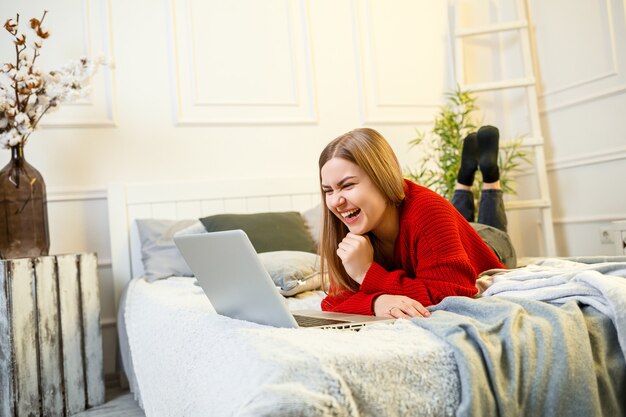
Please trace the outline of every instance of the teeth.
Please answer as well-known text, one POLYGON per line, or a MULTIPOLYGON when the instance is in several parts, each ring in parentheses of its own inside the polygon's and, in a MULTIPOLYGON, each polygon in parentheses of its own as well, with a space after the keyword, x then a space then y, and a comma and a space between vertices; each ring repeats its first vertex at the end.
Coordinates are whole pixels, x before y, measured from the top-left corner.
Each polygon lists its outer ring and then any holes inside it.
POLYGON ((351 215, 357 212, 360 209, 354 209, 349 211, 343 212, 341 213, 342 217, 346 218, 351 215))

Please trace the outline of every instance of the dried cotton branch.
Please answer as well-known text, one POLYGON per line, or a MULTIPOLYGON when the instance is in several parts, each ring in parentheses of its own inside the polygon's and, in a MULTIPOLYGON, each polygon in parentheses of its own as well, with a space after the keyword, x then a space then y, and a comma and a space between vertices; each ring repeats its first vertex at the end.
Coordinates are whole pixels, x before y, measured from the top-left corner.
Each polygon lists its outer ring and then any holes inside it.
POLYGON ((58 69, 46 72, 35 67, 35 63, 40 54, 43 42, 51 34, 42 25, 45 19, 47 10, 40 19, 33 18, 28 22, 35 37, 29 51, 26 34, 19 32, 19 14, 13 19, 8 19, 3 26, 13 38, 16 50, 16 63, 6 63, 0 66, 0 146, 7 148, 26 143, 27 139, 37 126, 43 115, 58 108, 60 103, 75 101, 85 96, 89 90, 89 82, 99 66, 104 63, 103 57, 91 61, 84 57, 76 61, 72 61, 58 69))

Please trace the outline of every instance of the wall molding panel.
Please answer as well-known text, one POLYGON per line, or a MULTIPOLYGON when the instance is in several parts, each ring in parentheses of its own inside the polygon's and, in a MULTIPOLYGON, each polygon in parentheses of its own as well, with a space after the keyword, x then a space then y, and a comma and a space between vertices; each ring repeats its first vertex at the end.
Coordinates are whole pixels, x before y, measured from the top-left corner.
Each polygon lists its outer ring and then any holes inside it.
MULTIPOLYGON (((572 90, 576 88, 580 87, 611 77, 615 76, 619 74, 616 68, 615 60, 614 63, 614 69, 605 73, 601 73, 597 75, 591 77, 587 79, 580 80, 559 88, 542 92, 542 98, 548 97, 568 90, 572 90)), ((613 59, 616 60, 615 56, 613 59)))
MULTIPOLYGON (((58 111, 46 115, 42 120, 40 126, 45 129, 109 128, 117 126, 116 120, 114 62, 112 61, 113 53, 111 10, 111 0, 82 0, 79 5, 72 6, 82 8, 82 38, 75 41, 81 43, 81 55, 93 59, 100 56, 104 57, 106 65, 100 66, 91 80, 90 93, 87 97, 79 101, 62 104, 58 111)), ((68 58, 75 60, 82 56, 78 55, 68 58)))
POLYGON ((102 188, 88 187, 90 188, 63 187, 51 187, 47 189, 47 199, 48 203, 54 203, 78 201, 97 200, 107 201, 107 190, 102 188))
MULTIPOLYGON (((546 168, 549 172, 575 168, 581 168, 593 165, 608 163, 621 160, 626 160, 626 147, 621 147, 593 153, 552 160, 546 161, 546 168)), ((515 177, 521 177, 535 175, 534 170, 523 170, 515 175, 515 177)))
MULTIPOLYGON (((561 49, 566 58, 567 72, 579 76, 562 82, 560 73, 556 67, 552 65, 552 71, 543 71, 544 84, 548 84, 539 98, 540 110, 542 114, 567 108, 616 94, 623 93, 626 89, 626 74, 623 70, 626 66, 626 59, 624 39, 626 39, 626 23, 616 10, 622 8, 622 0, 605 0, 601 5, 600 16, 606 20, 589 27, 571 26, 564 30, 577 31, 563 35, 557 39, 567 39, 569 45, 562 45, 561 49), (594 57, 592 50, 603 52, 598 54, 607 60, 603 63, 590 59, 586 56, 594 57), (591 66, 598 71, 595 73, 589 73, 591 66), (585 36, 585 31, 592 33, 596 36, 585 36), (580 59, 573 59, 574 54, 580 59), (570 47, 575 44, 575 48, 570 47)), ((544 65, 550 66, 548 62, 541 62, 541 54, 545 61, 552 59, 546 53, 542 54, 538 50, 540 68, 544 65)), ((553 14, 555 8, 563 10, 559 3, 548 3, 547 9, 551 9, 553 14)), ((537 46, 540 51, 542 47, 549 48, 540 42, 537 46)), ((567 13, 582 13, 580 8, 577 12, 571 9, 567 13)), ((540 40, 550 37, 546 32, 540 40)), ((549 31, 550 29, 546 27, 542 30, 549 31)), ((599 10, 594 5, 594 11, 599 10)))
POLYGON ((614 213, 612 214, 593 215, 583 216, 560 217, 552 219, 555 225, 575 224, 596 223, 604 223, 616 221, 626 219, 626 213, 614 213))
POLYGON ((306 0, 274 0, 263 2, 240 0, 207 3, 197 0, 169 0, 172 81, 176 106, 176 120, 178 125, 317 124, 317 115, 307 5, 306 0), (240 25, 247 26, 247 31, 240 31, 240 25))
POLYGON ((587 166, 611 162, 619 160, 626 160, 626 147, 619 147, 621 148, 616 148, 588 154, 575 156, 557 160, 547 161, 547 171, 555 171, 564 169, 585 167, 587 166))
POLYGON ((607 38, 609 39, 610 57, 610 69, 605 73, 597 74, 597 75, 582 79, 573 83, 550 90, 545 90, 541 96, 546 97, 565 91, 586 85, 618 74, 618 58, 616 44, 616 38, 613 21, 615 17, 613 13, 613 9, 611 3, 612 0, 605 0, 604 6, 606 7, 607 19, 605 28, 607 32, 607 38))
POLYGON ((410 7, 398 7, 395 11, 371 0, 352 0, 354 43, 361 118, 364 124, 432 124, 434 114, 442 103, 441 98, 443 91, 447 88, 445 75, 440 69, 446 67, 447 53, 447 13, 445 9, 445 2, 441 4, 423 1, 416 2, 410 7), (402 43, 417 45, 410 39, 418 39, 422 37, 433 39, 431 43, 417 43, 421 50, 406 50, 402 43), (411 25, 399 23, 398 19, 411 21, 411 25), (398 26, 402 26, 408 33, 398 30, 398 26), (420 21, 428 21, 428 24, 420 24, 420 21), (389 13, 398 13, 391 18, 389 13), (428 29, 429 34, 420 32, 428 29), (432 33, 433 25, 437 30, 432 33))
POLYGON ((591 102, 599 99, 606 98, 616 95, 626 93, 626 84, 621 84, 614 87, 608 88, 604 90, 573 99, 564 101, 558 104, 547 106, 542 106, 539 113, 544 114, 569 108, 574 106, 591 102))

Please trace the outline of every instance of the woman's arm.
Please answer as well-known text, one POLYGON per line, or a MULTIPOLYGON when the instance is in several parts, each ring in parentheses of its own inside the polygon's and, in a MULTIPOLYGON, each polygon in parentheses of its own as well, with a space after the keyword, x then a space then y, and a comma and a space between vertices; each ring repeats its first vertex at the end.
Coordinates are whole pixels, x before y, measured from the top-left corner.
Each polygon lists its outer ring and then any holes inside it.
POLYGON ((409 318, 417 316, 424 317, 430 316, 430 314, 421 303, 405 296, 377 293, 368 294, 360 291, 356 293, 348 290, 340 290, 332 296, 328 295, 322 302, 321 306, 324 311, 340 312, 354 314, 374 315, 383 317, 394 318, 409 318))
POLYGON ((403 295, 418 301, 425 307, 438 303, 446 297, 454 295, 459 296, 473 296, 477 291, 475 284, 475 274, 469 262, 458 259, 449 260, 421 268, 416 273, 416 277, 409 277, 403 270, 387 271, 375 261, 370 267, 360 288, 361 292, 368 294, 378 294, 382 293, 396 295, 403 295))
POLYGON ((374 300, 382 293, 379 292, 365 293, 361 291, 355 293, 349 290, 337 288, 335 284, 331 282, 331 284, 328 295, 322 300, 321 307, 323 311, 341 312, 355 314, 372 315, 374 314, 373 305, 374 300))
POLYGON ((425 306, 436 304, 448 296, 472 296, 476 293, 475 282, 478 273, 471 262, 461 239, 461 231, 455 217, 449 212, 454 209, 445 205, 437 210, 437 206, 430 210, 417 213, 412 222, 400 225, 406 229, 400 231, 406 235, 401 240, 400 254, 404 265, 412 265, 410 276, 405 270, 386 271, 380 264, 373 262, 365 275, 360 288, 365 293, 382 293, 407 296, 420 302, 425 306))

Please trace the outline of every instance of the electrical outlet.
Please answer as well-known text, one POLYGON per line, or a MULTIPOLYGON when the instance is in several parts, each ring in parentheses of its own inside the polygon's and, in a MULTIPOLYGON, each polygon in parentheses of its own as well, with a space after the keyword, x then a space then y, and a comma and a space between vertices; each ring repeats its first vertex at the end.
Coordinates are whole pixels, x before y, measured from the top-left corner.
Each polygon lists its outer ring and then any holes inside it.
POLYGON ((614 244, 614 240, 613 231, 611 228, 602 228, 601 231, 601 244, 614 244))

